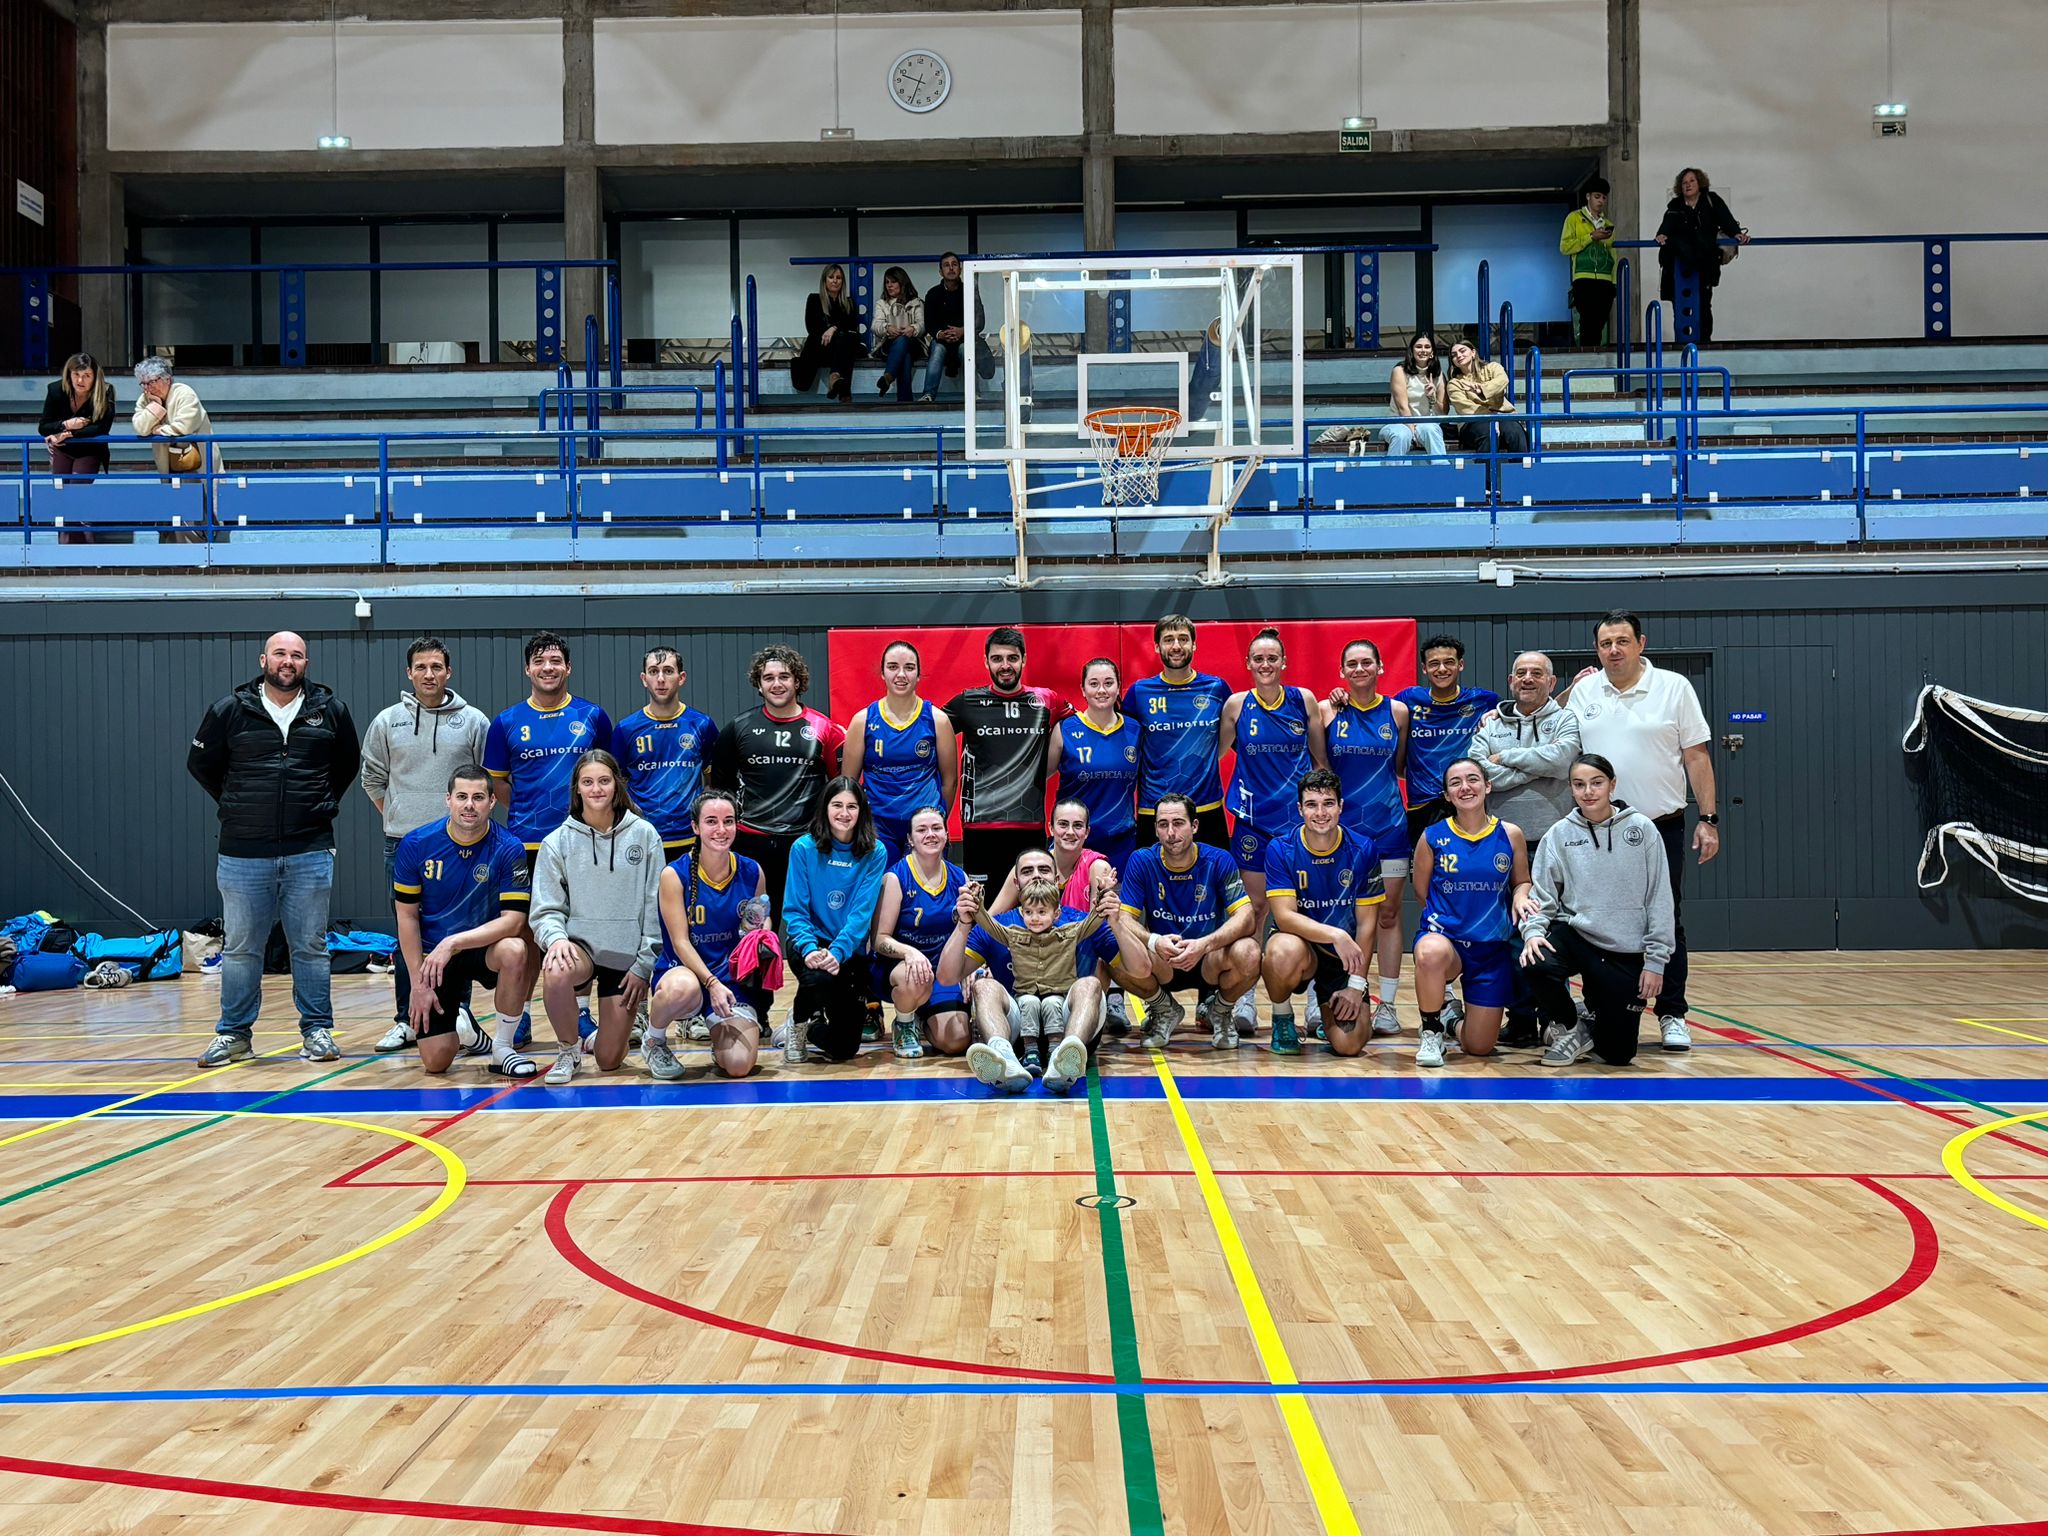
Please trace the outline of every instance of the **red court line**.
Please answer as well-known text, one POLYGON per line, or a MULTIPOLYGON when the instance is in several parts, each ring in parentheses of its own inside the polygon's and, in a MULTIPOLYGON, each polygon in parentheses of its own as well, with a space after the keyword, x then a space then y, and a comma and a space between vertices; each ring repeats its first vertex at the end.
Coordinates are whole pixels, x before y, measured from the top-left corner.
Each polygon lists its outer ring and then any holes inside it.
MULTIPOLYGON (((1892 1282, 1867 1297, 1816 1317, 1758 1335, 1640 1357, 1554 1368, 1402 1378, 1347 1379, 1313 1385, 1455 1385, 1553 1381, 1675 1365, 1746 1353, 1830 1331, 1887 1308, 1919 1288, 1935 1273, 1941 1248, 1934 1224, 1917 1205, 1865 1175, 1851 1180, 1877 1194, 1905 1216, 1913 1241, 1906 1267, 1892 1282)), ((816 1352, 884 1363, 997 1377, 1105 1383, 1113 1378, 1097 1374, 1057 1372, 879 1350, 776 1330, 704 1309, 646 1289, 606 1268, 579 1246, 568 1226, 567 1213, 582 1185, 562 1187, 547 1208, 544 1228, 559 1254, 586 1277, 643 1304, 723 1330, 816 1352)), ((1206 1382, 1145 1376, 1146 1384, 1200 1386, 1206 1382)))
POLYGON ((1872 1536, 2048 1536, 2048 1521, 2026 1521, 1879 1533, 1872 1533, 1872 1536))
MULTIPOLYGON (((500 1101, 519 1089, 540 1079, 536 1077, 515 1082, 452 1116, 433 1124, 420 1134, 430 1139, 464 1119, 500 1101)), ((340 1175, 323 1187, 330 1189, 349 1188, 356 1177, 411 1149, 410 1144, 401 1142, 340 1175)))
POLYGON ((626 1536, 814 1536, 785 1528, 767 1529, 505 1507, 391 1499, 143 1472, 135 1470, 0 1456, 0 1471, 80 1482, 191 1494, 205 1497, 325 1510, 553 1530, 622 1533, 626 1536))

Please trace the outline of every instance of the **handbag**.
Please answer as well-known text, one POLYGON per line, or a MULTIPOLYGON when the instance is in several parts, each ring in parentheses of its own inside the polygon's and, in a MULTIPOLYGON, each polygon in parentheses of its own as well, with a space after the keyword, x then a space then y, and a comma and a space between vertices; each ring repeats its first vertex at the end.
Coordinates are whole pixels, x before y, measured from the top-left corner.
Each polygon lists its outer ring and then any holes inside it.
POLYGON ((171 444, 167 449, 166 468, 170 473, 184 475, 199 473, 204 460, 203 450, 196 444, 171 444))

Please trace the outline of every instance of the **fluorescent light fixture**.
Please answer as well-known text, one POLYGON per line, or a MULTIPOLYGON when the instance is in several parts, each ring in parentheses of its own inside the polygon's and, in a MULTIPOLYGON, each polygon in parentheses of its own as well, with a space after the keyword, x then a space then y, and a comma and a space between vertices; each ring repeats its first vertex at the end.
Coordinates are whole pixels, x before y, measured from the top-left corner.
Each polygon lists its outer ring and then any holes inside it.
POLYGON ((321 135, 318 140, 318 147, 322 149, 339 150, 345 150, 351 148, 352 141, 348 135, 321 135))
POLYGON ((1368 130, 1376 128, 1376 117, 1358 116, 1348 116, 1342 120, 1342 129, 1349 131, 1368 130))
POLYGON ((1902 119, 1908 116, 1908 108, 1906 103, 1882 103, 1872 106, 1873 118, 1897 118, 1902 119))
POLYGON ((855 131, 852 127, 837 126, 835 127, 821 128, 819 136, 821 141, 852 141, 855 137, 855 131))

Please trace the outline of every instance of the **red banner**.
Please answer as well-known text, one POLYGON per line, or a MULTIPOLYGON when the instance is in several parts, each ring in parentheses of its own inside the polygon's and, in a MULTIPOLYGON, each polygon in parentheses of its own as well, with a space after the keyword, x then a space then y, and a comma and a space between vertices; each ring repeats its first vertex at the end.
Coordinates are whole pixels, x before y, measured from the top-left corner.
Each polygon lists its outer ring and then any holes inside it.
MULTIPOLYGON (((880 664, 883 651, 899 638, 917 645, 922 663, 921 695, 938 708, 967 688, 988 684, 982 649, 992 626, 917 628, 833 628, 829 636, 830 715, 843 725, 882 694, 880 664)), ((1384 666, 1380 690, 1389 696, 1417 682, 1417 629, 1414 619, 1301 620, 1277 624, 1288 655, 1287 681, 1322 697, 1342 681, 1340 663, 1345 645, 1366 638, 1379 646, 1384 666)), ((1150 622, 1070 625, 1018 625, 1026 638, 1025 682, 1049 687, 1076 707, 1081 708, 1080 678, 1088 661, 1105 657, 1118 663, 1125 684, 1159 671, 1150 622)), ((1265 623, 1253 621, 1202 621, 1197 627, 1196 669, 1221 676, 1235 691, 1251 686, 1245 659, 1251 641, 1265 623)), ((1226 780, 1231 758, 1225 754, 1226 780)))

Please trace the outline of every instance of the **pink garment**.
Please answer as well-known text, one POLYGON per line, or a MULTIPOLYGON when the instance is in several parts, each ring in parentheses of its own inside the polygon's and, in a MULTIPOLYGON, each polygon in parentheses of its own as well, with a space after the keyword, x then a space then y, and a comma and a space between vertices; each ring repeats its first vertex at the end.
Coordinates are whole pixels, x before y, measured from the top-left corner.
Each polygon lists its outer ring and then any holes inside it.
POLYGON ((1084 911, 1088 910, 1091 904, 1090 887, 1092 866, 1103 861, 1104 856, 1094 850, 1084 848, 1064 889, 1062 899, 1067 907, 1084 911))
POLYGON ((770 992, 778 990, 785 980, 784 962, 778 939, 769 929, 753 929, 742 934, 735 945, 731 959, 732 974, 738 979, 770 992))

